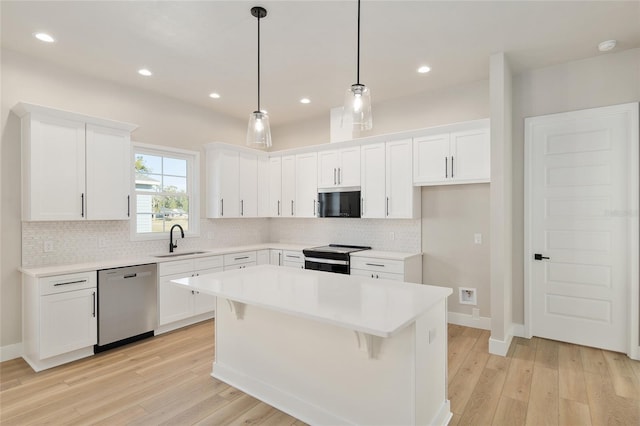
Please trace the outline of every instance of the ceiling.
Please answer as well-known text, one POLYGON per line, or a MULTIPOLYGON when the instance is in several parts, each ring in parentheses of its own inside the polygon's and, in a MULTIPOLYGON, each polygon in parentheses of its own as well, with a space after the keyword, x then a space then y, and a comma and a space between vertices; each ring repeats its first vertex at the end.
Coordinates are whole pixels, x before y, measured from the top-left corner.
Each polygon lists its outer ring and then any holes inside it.
MULTIPOLYGON (((272 126, 327 113, 329 109, 342 104, 344 92, 356 80, 356 1, 61 1, 4 1, 0 2, 2 47, 71 68, 75 71, 170 96, 245 120, 257 105, 257 23, 250 13, 251 6, 259 5, 268 9, 268 16, 261 21, 261 106, 269 112, 272 126), (50 33, 57 41, 49 44, 36 40, 32 34, 40 31, 50 33), (144 66, 154 72, 152 77, 139 76, 136 71, 144 66), (298 101, 307 96, 312 102, 304 106, 298 101), (221 99, 210 99, 210 92, 220 93, 221 99)), ((381 1, 363 0, 361 8, 361 82, 370 87, 374 103, 407 95, 487 79, 490 54, 504 51, 516 72, 598 55, 597 44, 611 38, 619 41, 614 52, 640 46, 640 1, 381 1), (417 74, 416 69, 425 63, 433 69, 429 74, 417 74)))

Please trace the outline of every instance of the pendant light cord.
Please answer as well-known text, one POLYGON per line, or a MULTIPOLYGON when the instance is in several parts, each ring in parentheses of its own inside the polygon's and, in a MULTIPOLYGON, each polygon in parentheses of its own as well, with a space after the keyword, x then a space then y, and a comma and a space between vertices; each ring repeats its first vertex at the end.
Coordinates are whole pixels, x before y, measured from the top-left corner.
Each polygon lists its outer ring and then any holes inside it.
POLYGON ((258 64, 257 68, 258 72, 258 109, 259 113, 261 111, 260 106, 260 16, 259 14, 257 19, 258 23, 258 64))
POLYGON ((359 80, 360 72, 360 0, 358 0, 358 4, 357 23, 357 83, 359 86, 360 82, 359 80))

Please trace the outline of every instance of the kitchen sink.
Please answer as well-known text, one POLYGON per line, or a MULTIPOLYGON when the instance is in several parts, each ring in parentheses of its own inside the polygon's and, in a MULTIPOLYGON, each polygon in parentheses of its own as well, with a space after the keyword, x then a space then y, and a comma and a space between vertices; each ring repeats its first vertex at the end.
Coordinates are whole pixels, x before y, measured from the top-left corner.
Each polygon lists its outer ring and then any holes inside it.
POLYGON ((204 251, 191 251, 189 252, 175 253, 171 253, 159 255, 155 255, 152 257, 163 258, 174 257, 178 257, 190 255, 203 254, 208 252, 204 251))

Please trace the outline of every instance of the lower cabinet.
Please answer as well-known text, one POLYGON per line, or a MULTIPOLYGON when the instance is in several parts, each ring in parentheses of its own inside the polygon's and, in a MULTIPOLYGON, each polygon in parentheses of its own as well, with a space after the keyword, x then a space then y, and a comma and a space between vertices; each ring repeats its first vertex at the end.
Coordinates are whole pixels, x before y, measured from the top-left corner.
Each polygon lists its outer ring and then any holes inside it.
POLYGON ((270 251, 269 249, 266 249, 262 250, 258 250, 256 253, 256 261, 257 265, 270 264, 270 251))
POLYGON ((241 252, 228 254, 224 255, 224 270, 242 269, 248 267, 257 265, 257 251, 248 251, 246 252, 241 252))
POLYGON ((38 278, 23 275, 23 357, 35 371, 49 368, 93 354, 93 347, 97 342, 97 271, 38 278))
POLYGON ((186 325, 190 322, 200 321, 206 317, 213 317, 215 312, 215 296, 208 295, 172 284, 171 280, 223 271, 223 256, 214 256, 209 257, 190 259, 160 263, 158 267, 159 275, 159 307, 158 305, 160 331, 166 331, 186 325), (175 323, 175 327, 165 327, 169 324, 175 323))
POLYGON ((304 255, 302 251, 286 250, 282 250, 282 266, 298 268, 304 269, 304 255))
POLYGON ((377 279, 386 279, 398 281, 418 283, 422 283, 422 267, 421 254, 418 254, 402 259, 392 259, 376 257, 361 257, 351 256, 351 275, 360 276, 377 279))
POLYGON ((282 266, 283 262, 282 256, 283 252, 283 250, 279 249, 269 249, 269 264, 273 265, 282 266))

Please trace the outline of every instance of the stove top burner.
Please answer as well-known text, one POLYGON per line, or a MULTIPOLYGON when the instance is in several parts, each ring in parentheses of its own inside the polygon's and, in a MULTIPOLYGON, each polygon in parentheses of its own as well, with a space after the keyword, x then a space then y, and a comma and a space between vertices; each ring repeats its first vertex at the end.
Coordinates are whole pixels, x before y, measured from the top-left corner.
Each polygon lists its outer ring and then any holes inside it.
POLYGON ((331 244, 326 246, 315 247, 303 250, 303 252, 308 251, 330 253, 343 254, 347 254, 359 251, 366 250, 370 250, 372 247, 364 246, 343 245, 335 244, 331 244))

